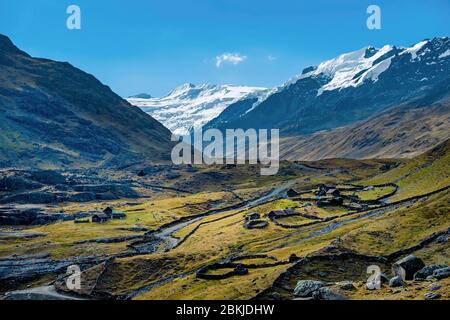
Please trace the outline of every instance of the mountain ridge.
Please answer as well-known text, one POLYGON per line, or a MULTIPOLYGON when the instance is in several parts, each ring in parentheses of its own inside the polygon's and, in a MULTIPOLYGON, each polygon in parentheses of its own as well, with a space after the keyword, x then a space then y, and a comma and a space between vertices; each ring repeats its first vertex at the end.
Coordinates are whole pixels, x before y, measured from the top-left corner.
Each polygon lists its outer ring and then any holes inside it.
POLYGON ((92 166, 109 163, 119 165, 144 159, 152 161, 165 161, 169 159, 171 146, 169 131, 153 118, 136 108, 132 108, 128 103, 91 75, 80 70, 66 62, 60 62, 39 58, 34 58, 17 48, 8 37, 1 35, 0 41, 0 126, 2 133, 0 140, 0 166, 68 166, 72 164, 92 166))
POLYGON ((304 69, 301 75, 295 77, 283 85, 271 91, 266 98, 252 103, 247 102, 248 108, 242 108, 244 101, 231 105, 219 116, 206 124, 205 128, 217 128, 223 130, 229 128, 280 128, 282 135, 308 134, 347 125, 367 118, 390 107, 401 104, 422 94, 447 79, 450 68, 450 60, 446 54, 450 47, 450 41, 447 36, 421 42, 409 48, 398 48, 394 46, 385 46, 380 49, 368 47, 352 52, 344 54, 315 66, 304 69))
POLYGON ((387 45, 379 49, 369 46, 353 52, 343 54, 314 66, 305 68, 301 74, 293 78, 280 87, 273 89, 264 99, 243 99, 230 106, 218 117, 206 124, 204 128, 215 128, 223 130, 230 128, 256 129, 279 128, 281 135, 281 158, 289 160, 303 160, 308 161, 340 157, 362 159, 370 158, 413 157, 426 151, 450 136, 450 128, 444 125, 450 120, 449 100, 450 92, 450 41, 447 36, 422 41, 408 48, 399 48, 387 45))
POLYGON ((379 115, 350 125, 308 135, 288 137, 281 140, 280 153, 281 158, 285 160, 296 160, 311 161, 332 158, 370 159, 377 158, 412 158, 425 152, 446 140, 450 135, 450 130, 447 125, 450 121, 450 98, 448 97, 430 105, 423 106, 419 104, 396 107, 385 111, 379 115))
POLYGON ((132 98, 127 100, 131 103, 154 117, 168 128, 175 134, 186 135, 192 130, 201 128, 206 123, 217 116, 230 105, 242 99, 254 96, 258 96, 266 92, 266 88, 231 85, 217 85, 205 84, 197 85, 190 83, 186 83, 174 89, 167 95, 163 97, 146 99, 132 98))

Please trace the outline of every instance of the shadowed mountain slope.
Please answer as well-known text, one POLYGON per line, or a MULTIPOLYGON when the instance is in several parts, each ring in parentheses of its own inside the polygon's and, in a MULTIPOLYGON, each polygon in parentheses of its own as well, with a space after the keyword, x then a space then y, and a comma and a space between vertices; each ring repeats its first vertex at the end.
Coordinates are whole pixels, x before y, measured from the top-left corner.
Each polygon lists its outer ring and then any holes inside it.
POLYGON ((107 165, 124 165, 142 160, 159 162, 169 159, 171 143, 169 130, 141 110, 132 106, 91 75, 79 70, 68 63, 34 58, 18 49, 6 36, 0 35, 0 133, 0 166, 32 167, 36 166, 45 167, 107 165))
POLYGON ((304 135, 285 138, 281 140, 281 158, 291 160, 315 160, 329 158, 351 158, 355 159, 372 158, 410 158, 421 154, 450 137, 450 98, 448 97, 429 105, 417 104, 397 107, 364 121, 347 126, 327 131, 324 131, 309 135, 304 135))

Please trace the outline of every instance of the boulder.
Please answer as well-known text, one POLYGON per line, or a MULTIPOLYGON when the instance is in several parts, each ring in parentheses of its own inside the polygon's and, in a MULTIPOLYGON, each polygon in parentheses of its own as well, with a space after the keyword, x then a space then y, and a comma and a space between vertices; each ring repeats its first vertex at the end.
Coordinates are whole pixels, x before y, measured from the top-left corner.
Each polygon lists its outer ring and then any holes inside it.
POLYGON ((429 290, 432 291, 436 291, 442 288, 442 286, 441 285, 437 283, 433 283, 430 287, 429 290))
POLYGON ((282 300, 282 299, 281 295, 277 292, 275 292, 271 294, 272 299, 275 300, 282 300))
POLYGON ((348 281, 342 281, 344 282, 339 282, 336 284, 338 288, 342 289, 343 290, 348 291, 355 290, 356 288, 353 284, 352 282, 348 281))
POLYGON ((188 173, 195 173, 199 170, 197 168, 190 166, 188 166, 185 171, 188 173))
POLYGON ((389 286, 391 287, 400 287, 405 285, 405 283, 400 275, 398 275, 389 280, 389 286))
POLYGON ((437 264, 433 265, 430 265, 423 268, 417 272, 416 272, 414 276, 414 280, 419 281, 427 279, 427 277, 432 276, 434 271, 440 269, 446 268, 448 266, 441 264, 437 264))
POLYGON ((0 209, 0 225, 31 225, 35 221, 39 214, 41 214, 41 210, 36 208, 36 209, 19 210, 6 208, 4 209, 0 209))
POLYGON ((347 300, 347 297, 346 297, 334 290, 328 287, 322 287, 313 293, 313 298, 316 300, 347 300))
POLYGON ((303 298, 312 296, 314 292, 325 286, 324 282, 319 281, 307 280, 300 280, 297 284, 295 289, 294 290, 294 296, 303 298))
POLYGON ((388 284, 390 280, 388 276, 383 273, 380 273, 380 279, 382 284, 388 284))
POLYGON ((392 269, 394 274, 397 275, 402 275, 404 272, 404 276, 405 280, 413 280, 414 278, 414 274, 420 270, 425 267, 425 265, 423 261, 419 258, 413 255, 409 255, 393 264, 392 269))
POLYGON ((433 273, 433 278, 440 280, 440 279, 444 279, 450 277, 450 267, 446 267, 444 268, 435 270, 433 273))
POLYGON ((425 294, 424 298, 426 299, 424 300, 433 300, 441 298, 441 294, 432 292, 428 292, 430 293, 425 294))
POLYGON ((378 285, 377 281, 379 281, 380 286, 384 284, 388 284, 390 280, 384 273, 380 273, 375 279, 371 279, 367 281, 366 286, 367 289, 372 290, 378 289, 378 285))

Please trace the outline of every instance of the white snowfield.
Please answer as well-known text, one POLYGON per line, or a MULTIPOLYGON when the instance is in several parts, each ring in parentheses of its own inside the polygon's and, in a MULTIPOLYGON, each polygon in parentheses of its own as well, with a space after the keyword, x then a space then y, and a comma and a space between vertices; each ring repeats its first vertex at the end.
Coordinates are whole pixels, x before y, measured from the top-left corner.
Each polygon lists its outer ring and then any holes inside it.
POLYGON ((159 121, 175 134, 182 135, 188 134, 192 128, 197 129, 201 127, 224 111, 228 106, 244 98, 253 96, 257 97, 267 91, 267 88, 227 85, 213 85, 205 84, 197 86, 192 84, 185 84, 171 91, 167 96, 160 98, 143 99, 131 98, 127 99, 131 104, 140 108, 152 116, 159 121))
MULTIPOLYGON (((381 74, 390 68, 393 58, 397 55, 402 55, 409 54, 411 57, 411 62, 420 62, 422 58, 432 51, 424 48, 430 41, 424 40, 408 48, 386 45, 380 49, 372 46, 368 46, 356 51, 343 54, 333 59, 324 62, 316 66, 310 71, 304 74, 297 75, 282 85, 269 91, 264 95, 249 109, 243 114, 247 114, 255 109, 271 95, 283 91, 291 85, 302 79, 323 76, 328 77, 328 82, 318 90, 317 96, 320 96, 325 91, 339 90, 350 87, 357 87, 368 81, 377 82, 381 74)), ((450 56, 450 49, 438 56, 439 60, 450 56)), ((448 37, 443 37, 442 40, 447 41, 448 37)), ((434 62, 426 64, 434 64, 440 61, 434 62)))
MULTIPOLYGON (((411 62, 417 62, 431 50, 424 48, 430 41, 426 40, 418 43, 408 48, 397 48, 388 44, 380 49, 369 46, 356 51, 340 55, 337 58, 326 61, 318 65, 316 69, 312 71, 297 77, 299 79, 323 75, 328 77, 331 80, 319 90, 318 95, 320 95, 325 91, 330 91, 352 87, 357 87, 369 80, 376 82, 381 74, 388 70, 391 65, 392 59, 397 55, 411 55, 411 62)), ((438 58, 440 59, 446 57, 445 53, 438 58)))
POLYGON ((447 49, 444 53, 439 56, 440 59, 446 58, 446 57, 450 56, 450 49, 447 49))
MULTIPOLYGON (((392 66, 393 59, 398 56, 409 56, 411 63, 420 63, 432 53, 428 45, 430 41, 424 40, 408 48, 387 45, 381 48, 368 46, 356 51, 346 53, 311 68, 309 72, 295 76, 281 86, 272 89, 227 85, 220 86, 210 85, 203 85, 197 86, 190 84, 186 84, 177 88, 164 98, 140 99, 127 99, 130 103, 139 107, 161 122, 175 134, 186 135, 192 128, 197 129, 216 117, 232 104, 247 97, 254 97, 258 100, 240 115, 240 118, 258 108, 261 103, 274 94, 283 91, 291 85, 302 79, 311 78, 325 77, 326 82, 317 92, 318 97, 326 91, 331 91, 360 86, 366 83, 377 82, 380 76, 392 66)), ((450 56, 450 48, 431 61, 427 60, 426 65, 441 63, 450 56)), ((442 45, 448 46, 448 37, 441 38, 442 45)), ((427 81, 424 77, 421 81, 427 81)))
POLYGON ((349 53, 344 54, 334 59, 322 63, 313 71, 302 76, 305 77, 313 76, 322 74, 327 76, 332 80, 322 87, 320 93, 324 91, 330 91, 344 88, 352 86, 356 87, 362 84, 366 80, 370 80, 377 81, 379 75, 388 69, 390 65, 390 59, 384 60, 375 64, 375 62, 386 54, 393 50, 393 46, 384 46, 383 48, 379 49, 368 47, 349 53), (375 53, 371 56, 366 58, 366 52, 370 51, 375 53), (356 76, 361 73, 363 74, 358 77, 356 76))

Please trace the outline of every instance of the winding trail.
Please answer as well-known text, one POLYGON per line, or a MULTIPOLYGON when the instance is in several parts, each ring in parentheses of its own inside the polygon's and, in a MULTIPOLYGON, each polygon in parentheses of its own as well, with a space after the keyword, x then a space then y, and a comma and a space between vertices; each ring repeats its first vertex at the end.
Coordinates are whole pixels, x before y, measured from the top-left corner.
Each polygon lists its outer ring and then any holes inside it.
MULTIPOLYGON (((381 207, 361 212, 353 212, 340 216, 336 216, 329 220, 323 221, 317 221, 312 225, 305 225, 298 232, 312 231, 312 234, 298 240, 301 242, 313 239, 329 233, 341 227, 350 223, 375 217, 406 207, 420 201, 423 201, 427 199, 431 196, 449 190, 450 187, 446 187, 441 189, 422 195, 385 205, 381 207), (347 218, 340 221, 333 221, 341 218, 347 218), (320 224, 326 224, 322 228, 320 224)), ((176 275, 174 275, 151 284, 134 291, 123 297, 125 299, 131 299, 137 296, 169 282, 174 279, 183 278, 198 272, 199 269, 176 275)), ((433 240, 440 234, 437 234, 429 239, 433 240)), ((220 220, 222 218, 216 219, 210 223, 220 220)), ((289 262, 284 262, 284 264, 289 264, 289 262)), ((281 246, 277 248, 282 248, 285 246, 281 246)), ((194 233, 196 229, 194 229, 192 233, 194 233)), ((444 232, 450 232, 450 230, 448 230, 444 232)))
POLYGON ((181 241, 183 241, 187 238, 180 239, 173 236, 174 233, 207 217, 231 211, 238 211, 236 214, 268 202, 270 202, 280 198, 280 194, 288 190, 291 186, 295 184, 296 180, 292 180, 283 184, 280 186, 273 189, 266 195, 247 201, 242 202, 241 204, 225 208, 212 210, 212 211, 195 216, 178 220, 161 227, 156 231, 150 232, 145 235, 151 239, 147 242, 138 246, 133 246, 139 253, 153 253, 159 250, 166 252, 171 250, 179 245, 181 241), (158 248, 162 244, 162 249, 158 248))
MULTIPOLYGON (((132 247, 135 251, 128 251, 113 255, 99 260, 98 264, 109 258, 129 257, 138 255, 155 253, 160 251, 167 252, 178 246, 182 240, 173 236, 174 233, 209 216, 236 210, 240 212, 265 203, 281 198, 279 195, 289 189, 297 180, 293 180, 273 189, 266 195, 247 201, 241 202, 240 204, 220 209, 215 209, 199 215, 178 220, 167 225, 163 226, 156 231, 147 233, 148 241, 144 241, 141 248, 132 247)), ((32 300, 78 300, 83 299, 56 292, 55 286, 43 286, 20 291, 12 291, 3 297, 7 299, 32 300)), ((196 272, 196 270, 179 275, 175 275, 157 282, 129 295, 128 299, 157 286, 176 278, 183 277, 196 272)), ((35 261, 31 259, 29 262, 33 265, 35 261)), ((28 261, 22 261, 26 265, 28 261)), ((58 264, 58 261, 53 262, 58 264)))
MULTIPOLYGON (((174 233, 207 217, 228 212, 233 212, 225 217, 220 217, 213 222, 238 214, 257 206, 282 198, 281 194, 287 190, 296 183, 296 180, 292 180, 277 187, 264 196, 247 201, 242 202, 232 207, 217 209, 195 216, 184 218, 161 227, 156 231, 150 232, 145 236, 142 250, 137 250, 134 252, 125 252, 121 254, 115 255, 115 257, 126 256, 133 256, 158 252, 160 250, 167 252, 177 247, 198 229, 199 225, 185 237, 182 240, 174 236, 174 233)), ((333 219, 322 221, 317 221, 313 225, 304 225, 299 232, 310 231, 313 233, 299 240, 305 241, 331 232, 349 223, 359 220, 370 218, 384 214, 423 200, 434 194, 449 190, 449 186, 430 193, 396 202, 396 203, 385 204, 384 206, 363 212, 353 212, 339 216, 333 217, 333 219), (342 221, 334 221, 332 220, 343 219, 342 221), (322 226, 319 224, 326 224, 322 226)), ((12 292, 10 297, 18 297, 22 299, 32 300, 37 298, 54 299, 78 299, 71 296, 58 293, 53 286, 47 286, 21 291, 12 292)), ((198 271, 199 270, 192 270, 181 274, 162 279, 144 287, 134 291, 123 297, 125 299, 131 299, 154 288, 169 282, 174 279, 186 277, 198 271)))

